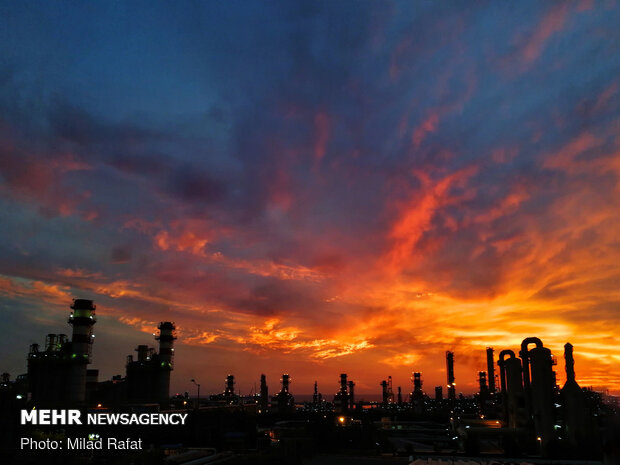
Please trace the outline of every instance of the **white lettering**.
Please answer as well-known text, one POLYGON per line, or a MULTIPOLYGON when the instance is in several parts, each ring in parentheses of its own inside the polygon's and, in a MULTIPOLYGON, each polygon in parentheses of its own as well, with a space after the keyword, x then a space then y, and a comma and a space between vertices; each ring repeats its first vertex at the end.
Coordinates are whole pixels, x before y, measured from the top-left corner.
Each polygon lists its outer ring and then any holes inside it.
MULTIPOLYGON (((33 410, 29 411, 25 410, 21 410, 21 424, 23 425, 28 423, 37 424, 37 411, 33 409, 33 410)), ((22 438, 22 440, 26 439, 27 440, 29 438, 22 438)))

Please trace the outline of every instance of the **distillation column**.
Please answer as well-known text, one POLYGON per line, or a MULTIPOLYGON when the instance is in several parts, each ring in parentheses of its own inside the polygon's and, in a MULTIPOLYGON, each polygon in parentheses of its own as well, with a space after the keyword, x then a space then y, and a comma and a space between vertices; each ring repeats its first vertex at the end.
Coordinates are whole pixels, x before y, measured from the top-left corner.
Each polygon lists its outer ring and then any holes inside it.
POLYGON ((579 447, 584 443, 587 436, 586 410, 584 394, 582 390, 576 381, 574 367, 573 348, 572 344, 566 343, 564 347, 565 366, 567 379, 561 391, 564 407, 564 429, 567 436, 573 447, 579 447))
POLYGON ((502 407, 504 418, 510 428, 516 428, 525 425, 524 412, 521 406, 523 399, 522 370, 521 359, 517 358, 512 350, 502 350, 499 355, 499 360, 500 378, 502 397, 502 407), (509 358, 505 359, 508 354, 509 358))
POLYGON ((523 381, 526 397, 526 404, 529 408, 528 416, 533 419, 536 432, 544 449, 553 438, 554 429, 553 392, 555 381, 551 351, 542 344, 539 338, 527 338, 522 341, 521 357, 523 361, 523 381), (535 343, 536 347, 528 351, 528 344, 535 343))

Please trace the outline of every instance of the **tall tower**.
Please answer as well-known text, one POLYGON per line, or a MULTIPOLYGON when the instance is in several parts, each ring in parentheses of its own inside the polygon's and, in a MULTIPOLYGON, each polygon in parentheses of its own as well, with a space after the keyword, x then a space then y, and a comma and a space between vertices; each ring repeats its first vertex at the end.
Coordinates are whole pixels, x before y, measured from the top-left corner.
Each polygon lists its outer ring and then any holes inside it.
POLYGON ((224 396, 227 401, 232 403, 236 396, 235 395, 235 387, 234 389, 235 384, 234 375, 229 374, 226 379, 226 387, 224 392, 224 396))
POLYGON ((343 372, 340 376, 340 386, 339 390, 336 394, 334 400, 335 407, 340 411, 344 413, 348 410, 349 406, 349 398, 348 387, 347 374, 343 372))
POLYGON ((534 424, 537 435, 541 437, 543 452, 554 436, 554 404, 553 399, 555 383, 553 368, 553 362, 551 351, 542 345, 528 351, 530 379, 529 382, 530 388, 531 410, 530 414, 534 421, 534 424))
POLYGON ((414 390, 411 396, 414 397, 423 395, 422 386, 421 373, 419 372, 414 372, 412 378, 414 386, 414 390))
POLYGON ((382 380, 380 384, 382 388, 382 402, 385 407, 389 402, 388 383, 386 380, 382 380))
POLYGON ((410 395, 410 401, 416 413, 422 412, 424 405, 424 395, 422 389, 422 381, 420 372, 414 372, 412 378, 414 386, 413 390, 410 395))
POLYGON ((69 370, 68 395, 69 402, 82 405, 85 401, 86 389, 86 366, 90 363, 91 347, 93 337, 92 328, 96 321, 95 316, 95 306, 92 300, 80 299, 74 299, 70 307, 73 311, 70 316, 68 321, 73 327, 73 332, 71 346, 72 350, 71 359, 71 365, 69 370))
POLYGON ((450 400, 455 400, 455 388, 454 365, 454 353, 450 351, 446 351, 446 356, 447 376, 448 398, 450 400))
POLYGON ((266 412, 268 408, 269 399, 268 398, 268 387, 266 383, 266 376, 263 374, 261 374, 260 383, 260 407, 262 412, 266 412))
POLYGON ((573 348, 572 344, 566 343, 564 347, 565 366, 567 379, 561 391, 564 407, 564 428, 569 440, 574 447, 578 447, 586 442, 588 434, 588 424, 586 420, 586 410, 584 394, 576 381, 574 367, 573 348))
POLYGON ((481 396, 486 395, 488 392, 487 379, 487 373, 484 371, 479 371, 478 374, 479 392, 481 396))
POLYGON ((487 362, 487 366, 488 384, 489 392, 492 394, 496 392, 495 378, 494 361, 494 349, 491 347, 487 347, 486 350, 487 362))
POLYGON ((292 411, 294 408, 294 400, 293 396, 289 393, 290 377, 288 374, 283 374, 281 380, 282 387, 280 392, 274 396, 274 400, 277 406, 278 411, 280 412, 292 411))
POLYGON ((313 400, 313 404, 316 405, 319 403, 318 398, 318 383, 316 380, 314 383, 313 400))
POLYGON ((173 368, 173 343, 176 338, 174 334, 175 326, 173 322, 161 322, 158 327, 160 333, 156 338, 159 342, 159 357, 160 363, 158 381, 158 402, 166 406, 169 403, 170 395, 169 391, 170 387, 170 373, 173 368))
POLYGON ((355 400, 354 397, 354 392, 355 384, 353 381, 349 380, 348 382, 349 394, 349 406, 352 410, 353 409, 355 400))

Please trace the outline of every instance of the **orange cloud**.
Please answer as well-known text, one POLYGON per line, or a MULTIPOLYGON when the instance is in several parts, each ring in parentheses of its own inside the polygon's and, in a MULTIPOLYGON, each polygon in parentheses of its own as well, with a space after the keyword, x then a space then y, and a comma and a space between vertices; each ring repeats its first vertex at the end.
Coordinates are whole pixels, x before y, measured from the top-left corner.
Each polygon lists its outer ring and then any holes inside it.
POLYGON ((542 19, 532 34, 529 35, 527 40, 523 45, 521 51, 524 66, 529 66, 540 56, 550 38, 556 33, 562 30, 565 24, 569 11, 569 4, 561 2, 552 5, 550 11, 542 19))
POLYGON ((439 115, 436 113, 431 113, 421 125, 415 128, 412 133, 412 144, 414 148, 418 148, 427 135, 436 131, 438 126, 439 120, 439 115))
POLYGON ((432 180, 428 174, 421 172, 415 172, 422 185, 420 189, 413 193, 411 200, 400 208, 400 212, 389 233, 392 245, 388 255, 388 261, 392 270, 399 270, 411 259, 416 245, 424 233, 430 229, 432 220, 438 210, 454 201, 450 191, 454 186, 462 186, 465 181, 476 172, 476 167, 471 167, 446 176, 436 181, 432 180))

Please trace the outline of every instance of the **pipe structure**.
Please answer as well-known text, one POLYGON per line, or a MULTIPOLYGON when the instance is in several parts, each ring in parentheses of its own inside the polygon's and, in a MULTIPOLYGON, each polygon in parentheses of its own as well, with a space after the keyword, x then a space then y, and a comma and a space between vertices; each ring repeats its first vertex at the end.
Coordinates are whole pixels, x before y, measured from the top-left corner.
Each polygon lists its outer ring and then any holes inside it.
POLYGON ((504 418, 508 425, 512 428, 516 428, 523 425, 523 418, 522 411, 520 407, 520 400, 523 396, 522 377, 521 360, 517 358, 512 350, 505 350, 500 352, 498 364, 500 368, 500 374, 502 393, 502 410, 504 418), (509 358, 505 359, 508 354, 509 358))
POLYGON ((553 362, 551 351, 547 348, 537 344, 535 348, 531 349, 528 354, 531 376, 529 394, 531 409, 530 414, 533 419, 537 436, 541 438, 541 444, 544 453, 548 445, 554 437, 554 406, 553 395, 555 386, 554 381, 553 362))
POLYGON ((486 350, 487 361, 487 365, 488 385, 490 393, 492 394, 496 392, 495 378, 494 361, 494 349, 491 347, 487 347, 486 350))
POLYGON ((533 422, 535 409, 533 405, 531 383, 531 372, 530 353, 529 344, 535 344, 535 349, 543 347, 542 341, 536 337, 528 337, 523 340, 521 344, 521 349, 519 352, 522 362, 522 380, 524 395, 525 415, 529 423, 533 422))
POLYGON ((500 352, 499 357, 498 363, 500 375, 501 398, 503 418, 507 421, 508 419, 508 398, 506 380, 505 357, 510 355, 510 359, 515 359, 515 353, 511 350, 507 349, 500 352))
POLYGON ((529 389, 531 383, 530 374, 529 353, 528 346, 531 344, 535 344, 537 349, 543 347, 542 341, 536 337, 528 337, 523 340, 521 344, 521 350, 519 353, 522 360, 523 378, 523 383, 525 390, 529 389))
POLYGON ((501 391, 504 392, 506 391, 506 382, 504 366, 505 356, 510 354, 510 358, 515 358, 515 354, 514 351, 508 349, 500 352, 499 357, 498 365, 500 368, 500 383, 501 391))

